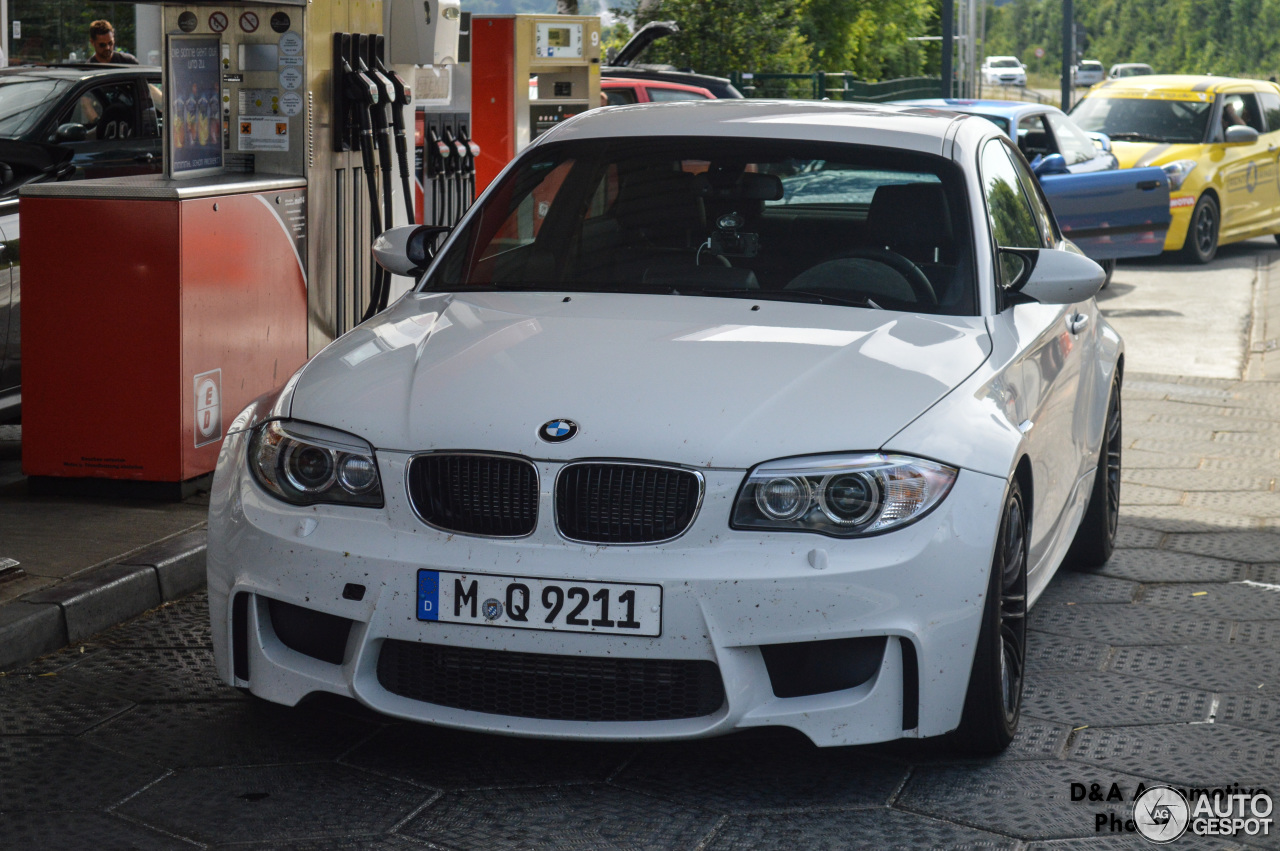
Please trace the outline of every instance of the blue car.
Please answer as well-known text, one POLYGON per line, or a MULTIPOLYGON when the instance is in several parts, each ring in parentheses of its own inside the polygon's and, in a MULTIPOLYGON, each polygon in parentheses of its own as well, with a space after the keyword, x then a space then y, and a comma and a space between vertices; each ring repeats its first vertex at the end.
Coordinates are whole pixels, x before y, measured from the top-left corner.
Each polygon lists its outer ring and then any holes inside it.
POLYGON ((1171 220, 1168 177, 1161 168, 1120 169, 1108 138, 1102 133, 1086 133, 1065 113, 1053 106, 1029 102, 940 98, 902 101, 898 104, 947 110, 980 116, 996 124, 1013 139, 1029 162, 1064 234, 1107 271, 1108 284, 1118 258, 1159 255, 1171 220))

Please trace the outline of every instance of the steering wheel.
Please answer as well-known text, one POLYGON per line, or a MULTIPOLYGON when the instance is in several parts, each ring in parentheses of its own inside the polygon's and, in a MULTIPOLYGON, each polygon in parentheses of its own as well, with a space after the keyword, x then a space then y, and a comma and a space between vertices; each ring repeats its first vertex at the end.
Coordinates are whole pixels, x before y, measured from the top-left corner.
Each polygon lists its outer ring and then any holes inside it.
POLYGON ((815 268, 825 263, 845 259, 865 259, 887 265, 902 276, 910 287, 918 303, 934 306, 938 305, 937 296, 929 280, 921 269, 908 258, 896 252, 886 249, 865 247, 848 250, 827 258, 809 269, 815 268))

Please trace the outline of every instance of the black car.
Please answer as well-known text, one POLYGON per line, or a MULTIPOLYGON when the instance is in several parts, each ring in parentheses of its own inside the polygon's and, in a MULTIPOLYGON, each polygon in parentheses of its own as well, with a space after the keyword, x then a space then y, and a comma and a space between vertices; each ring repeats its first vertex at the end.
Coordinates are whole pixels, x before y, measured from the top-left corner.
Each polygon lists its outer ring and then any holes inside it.
POLYGON ((23 66, 0 70, 0 423, 19 416, 21 399, 19 306, 20 302, 18 191, 21 186, 35 182, 67 179, 112 177, 160 172, 162 168, 162 117, 161 68, 120 65, 81 65, 73 66, 23 66))
POLYGON ((162 169, 162 118, 161 71, 159 67, 87 64, 71 66, 23 66, 0 70, 0 139, 65 146, 73 151, 74 178, 93 178, 155 173, 162 169))

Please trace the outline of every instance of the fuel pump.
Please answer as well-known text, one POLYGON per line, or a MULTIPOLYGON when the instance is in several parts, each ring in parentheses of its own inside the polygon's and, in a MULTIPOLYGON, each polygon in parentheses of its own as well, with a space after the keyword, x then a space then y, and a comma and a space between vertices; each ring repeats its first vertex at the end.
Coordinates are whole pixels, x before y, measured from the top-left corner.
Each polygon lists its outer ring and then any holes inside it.
POLYGON ((511 159, 534 139, 567 118, 600 105, 600 21, 599 17, 555 15, 474 16, 471 23, 472 37, 474 118, 471 137, 482 149, 476 160, 476 187, 482 191, 511 159), (531 97, 530 78, 537 75, 536 99, 531 97))
POLYGON ((408 180, 405 106, 412 100, 404 79, 443 57, 456 62, 458 33, 457 0, 284 0, 272 3, 231 0, 160 0, 164 39, 165 169, 154 177, 41 184, 22 196, 24 381, 42 389, 24 399, 24 469, 34 485, 76 481, 139 486, 128 494, 165 496, 187 494, 213 471, 222 437, 246 403, 282 384, 307 358, 394 295, 391 280, 373 276, 369 248, 378 230, 412 218, 411 197, 399 212, 393 196, 408 180), (110 261, 86 279, 83 253, 66 251, 68 234, 89 233, 110 249, 110 261), (385 14, 397 20, 398 46, 382 42, 385 14), (402 174, 395 181, 394 137, 402 174), (437 12, 450 7, 454 16, 443 22, 437 12))

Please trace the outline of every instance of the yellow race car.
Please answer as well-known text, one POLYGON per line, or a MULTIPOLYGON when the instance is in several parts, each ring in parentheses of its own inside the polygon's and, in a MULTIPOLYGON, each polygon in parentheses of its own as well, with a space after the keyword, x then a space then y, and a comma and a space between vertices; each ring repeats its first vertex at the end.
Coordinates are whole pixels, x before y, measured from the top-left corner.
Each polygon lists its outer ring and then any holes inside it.
POLYGON ((1163 250, 1178 251, 1189 262, 1208 263, 1220 245, 1280 231, 1280 85, 1265 81, 1189 75, 1152 75, 1112 79, 1094 86, 1070 113, 1085 131, 1107 134, 1121 168, 1159 166, 1169 175, 1171 222, 1163 250))

